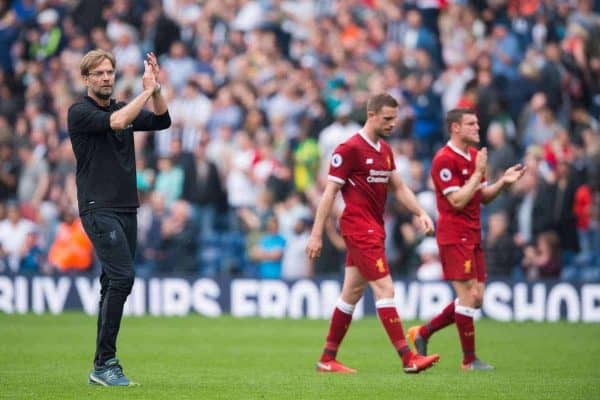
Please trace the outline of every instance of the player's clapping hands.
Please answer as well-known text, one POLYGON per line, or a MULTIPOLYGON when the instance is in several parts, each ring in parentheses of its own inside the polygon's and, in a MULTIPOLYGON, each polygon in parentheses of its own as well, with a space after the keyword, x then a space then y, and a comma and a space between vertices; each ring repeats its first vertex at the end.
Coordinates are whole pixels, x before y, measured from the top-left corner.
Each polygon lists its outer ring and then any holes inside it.
POLYGON ((147 53, 145 62, 149 65, 151 70, 154 75, 156 81, 158 82, 159 75, 160 71, 160 67, 159 67, 156 55, 152 52, 148 52, 150 53, 147 53))
POLYGON ((484 147, 477 152, 476 161, 476 171, 480 172, 483 175, 485 175, 487 164, 487 149, 488 148, 484 147))
POLYGON ((516 164, 505 171, 502 178, 505 184, 511 185, 521 178, 524 174, 527 168, 520 164, 516 164))
POLYGON ((153 68, 150 63, 148 59, 144 60, 144 71, 143 75, 142 80, 144 90, 148 90, 149 89, 154 90, 157 84, 156 76, 155 75, 153 71, 153 68))

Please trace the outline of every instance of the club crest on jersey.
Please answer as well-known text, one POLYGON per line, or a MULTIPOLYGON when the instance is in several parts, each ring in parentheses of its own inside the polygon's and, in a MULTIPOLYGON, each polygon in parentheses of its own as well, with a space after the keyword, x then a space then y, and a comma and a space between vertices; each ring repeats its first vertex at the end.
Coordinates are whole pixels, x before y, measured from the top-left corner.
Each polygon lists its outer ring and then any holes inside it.
POLYGON ((342 156, 339 154, 337 153, 333 155, 331 161, 331 165, 336 168, 341 166, 343 162, 342 156))
POLYGON ((452 179, 452 175, 451 171, 447 168, 445 168, 440 171, 440 179, 445 182, 447 182, 451 180, 452 179))

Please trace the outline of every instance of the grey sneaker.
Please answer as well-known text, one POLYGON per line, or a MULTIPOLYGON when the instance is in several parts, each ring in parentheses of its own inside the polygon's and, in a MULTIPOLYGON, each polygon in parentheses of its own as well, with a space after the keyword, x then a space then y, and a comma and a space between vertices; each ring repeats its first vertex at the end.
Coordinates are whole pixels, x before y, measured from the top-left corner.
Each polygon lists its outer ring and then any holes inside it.
POLYGON ((89 375, 88 383, 91 384, 105 386, 129 386, 133 383, 124 375, 123 370, 117 358, 112 358, 107 360, 102 368, 95 368, 89 375))
POLYGON ((407 335, 410 343, 412 344, 414 348, 417 353, 423 356, 427 356, 427 339, 426 339, 419 335, 419 331, 422 326, 414 326, 409 329, 407 335))
POLYGON ((475 359, 474 361, 468 364, 462 364, 461 366, 463 370, 478 371, 491 371, 495 369, 492 365, 486 363, 478 359, 475 359))

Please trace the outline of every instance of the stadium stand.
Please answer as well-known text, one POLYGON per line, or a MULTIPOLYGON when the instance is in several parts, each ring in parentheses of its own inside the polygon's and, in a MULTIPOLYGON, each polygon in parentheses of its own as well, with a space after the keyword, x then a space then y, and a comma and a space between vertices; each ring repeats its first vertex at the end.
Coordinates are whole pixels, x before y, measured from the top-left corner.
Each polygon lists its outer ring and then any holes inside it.
MULTIPOLYGON (((74 180, 75 163, 66 129, 66 110, 83 91, 77 63, 85 52, 96 47, 111 51, 117 56, 118 78, 113 96, 126 101, 141 90, 142 55, 153 50, 160 58, 163 87, 174 124, 160 135, 137 134, 138 187, 140 195, 138 266, 141 272, 170 274, 193 273, 209 276, 259 276, 259 268, 251 254, 274 216, 288 246, 294 239, 294 224, 310 219, 326 177, 328 152, 364 120, 364 103, 370 93, 388 91, 401 102, 398 128, 391 140, 402 176, 425 204, 431 204, 431 186, 428 177, 432 155, 447 139, 442 115, 453 107, 473 107, 480 116, 482 140, 489 150, 489 179, 516 160, 525 163, 529 170, 523 180, 484 211, 484 232, 491 273, 500 278, 540 279, 546 277, 583 281, 600 280, 600 0, 517 1, 453 0, 424 1, 370 0, 202 0, 78 0, 0 1, 0 268, 3 274, 33 272, 57 275, 81 266, 56 265, 47 257, 62 228, 71 222, 76 200, 74 180), (172 205, 185 210, 194 244, 190 247, 161 236, 161 225, 178 218, 172 205), (185 248, 185 261, 170 257, 185 248)), ((391 206, 387 213, 389 260, 396 275, 417 278, 421 238, 404 209, 391 206)), ((327 253, 340 262, 335 234, 328 228, 327 253)), ((318 275, 320 270, 307 266, 306 271, 295 271, 295 277, 318 275)), ((342 269, 342 264, 328 267, 328 273, 342 269)))

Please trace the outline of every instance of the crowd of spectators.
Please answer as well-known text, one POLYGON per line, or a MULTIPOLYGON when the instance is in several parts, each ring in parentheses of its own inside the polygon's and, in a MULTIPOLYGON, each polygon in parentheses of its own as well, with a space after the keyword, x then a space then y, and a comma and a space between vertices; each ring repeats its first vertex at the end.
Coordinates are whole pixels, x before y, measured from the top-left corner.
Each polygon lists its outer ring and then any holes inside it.
MULTIPOLYGON (((143 55, 151 50, 160 57, 162 88, 169 104, 173 127, 161 133, 136 133, 137 181, 140 197, 137 267, 140 273, 193 274, 294 279, 340 273, 344 260, 344 243, 336 227, 342 203, 326 225, 323 255, 312 265, 303 253, 317 200, 326 180, 329 158, 335 146, 357 131, 364 119, 365 100, 373 93, 388 91, 400 101, 398 128, 390 139, 401 174, 430 213, 436 215, 428 169, 434 152, 448 140, 443 114, 454 107, 472 107, 479 113, 482 141, 489 149, 488 180, 495 180, 499 172, 519 161, 527 166, 526 176, 511 190, 483 210, 484 243, 490 275, 503 278, 600 280, 600 1, 588 0, 131 0, 0 0, 0 269, 5 273, 86 271, 94 268, 93 250, 77 216, 74 179, 75 163, 66 126, 67 107, 86 92, 79 75, 79 60, 89 49, 102 48, 116 54, 118 76, 113 96, 125 101, 140 92, 143 55)), ((386 216, 390 265, 396 275, 438 280, 440 272, 436 244, 420 236, 409 213, 391 201, 386 216)))

